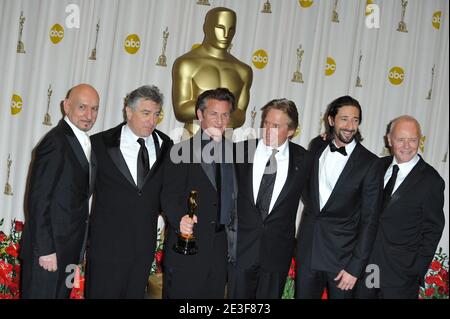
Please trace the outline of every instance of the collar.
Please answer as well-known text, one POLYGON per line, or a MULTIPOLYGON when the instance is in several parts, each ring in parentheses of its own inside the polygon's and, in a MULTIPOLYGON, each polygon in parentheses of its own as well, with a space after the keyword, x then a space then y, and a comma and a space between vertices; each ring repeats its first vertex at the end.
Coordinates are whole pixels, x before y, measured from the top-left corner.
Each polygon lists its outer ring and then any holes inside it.
MULTIPOLYGON (((357 144, 356 140, 354 138, 349 144, 345 145, 345 149, 347 153, 347 157, 349 157, 355 148, 357 144)), ((334 139, 333 138, 332 142, 336 147, 340 147, 338 146, 337 146, 334 139)))
MULTIPOLYGON (((287 158, 289 153, 288 152, 289 139, 287 139, 282 145, 277 148, 278 152, 276 155, 277 158, 287 158)), ((274 148, 265 144, 263 139, 260 139, 258 146, 261 145, 261 150, 269 156, 272 154, 272 151, 274 148)))
POLYGON ((420 159, 420 156, 417 154, 415 154, 413 158, 410 161, 399 164, 396 160, 394 155, 393 158, 393 160, 389 168, 392 168, 393 165, 398 165, 400 171, 407 172, 411 171, 412 169, 417 163, 420 159))
POLYGON ((71 128, 78 140, 82 141, 86 139, 89 139, 89 136, 87 132, 81 130, 73 124, 67 116, 65 116, 64 119, 66 122, 71 128))

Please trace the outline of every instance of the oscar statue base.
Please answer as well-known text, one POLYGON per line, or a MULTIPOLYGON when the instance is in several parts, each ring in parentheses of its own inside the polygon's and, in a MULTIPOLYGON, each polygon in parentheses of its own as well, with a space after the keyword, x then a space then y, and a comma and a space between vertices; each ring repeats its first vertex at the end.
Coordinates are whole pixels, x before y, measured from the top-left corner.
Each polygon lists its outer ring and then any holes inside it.
POLYGON ((198 250, 198 248, 196 242, 196 238, 193 236, 179 234, 178 237, 177 243, 173 247, 175 251, 176 252, 180 254, 187 255, 193 255, 197 254, 198 250))

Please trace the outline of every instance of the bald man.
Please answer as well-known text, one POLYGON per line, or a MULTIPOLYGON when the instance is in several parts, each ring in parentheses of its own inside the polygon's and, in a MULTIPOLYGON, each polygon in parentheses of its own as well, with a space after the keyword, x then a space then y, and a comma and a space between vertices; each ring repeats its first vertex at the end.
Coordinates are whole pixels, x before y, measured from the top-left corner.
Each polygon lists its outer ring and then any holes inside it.
POLYGON ((89 198, 92 190, 95 164, 91 152, 90 138, 87 133, 95 123, 99 107, 99 95, 93 87, 87 84, 81 84, 70 89, 63 103, 65 116, 56 127, 48 132, 34 150, 27 201, 27 216, 24 230, 21 255, 22 263, 22 273, 21 286, 22 298, 69 298, 74 269, 74 265, 79 263, 89 212, 89 198))
POLYGON ((436 170, 424 161, 418 154, 421 136, 421 129, 417 120, 410 116, 404 115, 393 120, 390 125, 388 140, 393 156, 381 158, 381 163, 384 169, 384 184, 383 209, 380 216, 378 229, 367 271, 365 280, 360 281, 359 290, 357 294, 358 298, 414 299, 418 298, 419 285, 423 285, 425 275, 432 260, 443 231, 445 220, 443 209, 444 201, 444 181, 436 170))

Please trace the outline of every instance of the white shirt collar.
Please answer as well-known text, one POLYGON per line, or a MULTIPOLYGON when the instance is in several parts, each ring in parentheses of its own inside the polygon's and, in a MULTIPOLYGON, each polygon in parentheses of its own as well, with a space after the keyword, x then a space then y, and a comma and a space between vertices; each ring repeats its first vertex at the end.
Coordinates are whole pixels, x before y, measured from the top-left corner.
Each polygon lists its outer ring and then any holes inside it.
POLYGON ((89 136, 87 132, 81 130, 73 124, 67 116, 65 116, 64 119, 68 124, 71 128, 78 139, 78 140, 83 141, 87 139, 85 138, 89 139, 89 136))
POLYGON ((390 166, 390 168, 394 165, 398 165, 400 171, 408 172, 412 170, 412 169, 417 163, 420 159, 420 156, 417 154, 415 154, 413 158, 410 161, 399 164, 398 163, 396 160, 395 156, 393 156, 393 160, 390 166))
MULTIPOLYGON (((282 145, 277 148, 278 152, 276 155, 277 158, 284 158, 288 156, 288 147, 289 139, 287 139, 282 145)), ((265 144, 263 139, 260 139, 260 143, 262 144, 262 148, 266 154, 271 155, 274 148, 265 144)))
MULTIPOLYGON (((354 138, 349 144, 345 145, 345 149, 347 153, 348 158, 349 157, 355 148, 356 146, 356 141, 354 138)), ((336 144, 334 138, 332 142, 337 148, 338 146, 336 144)))

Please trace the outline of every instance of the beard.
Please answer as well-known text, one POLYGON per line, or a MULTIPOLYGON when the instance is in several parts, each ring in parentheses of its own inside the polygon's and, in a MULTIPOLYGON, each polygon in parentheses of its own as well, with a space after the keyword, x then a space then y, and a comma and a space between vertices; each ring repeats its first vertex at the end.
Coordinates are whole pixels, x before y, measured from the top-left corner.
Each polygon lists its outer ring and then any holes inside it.
POLYGON ((342 143, 347 144, 351 143, 354 139, 357 131, 353 130, 339 130, 336 136, 342 143), (349 137, 348 138, 342 133, 343 131, 352 133, 353 134, 349 137))

